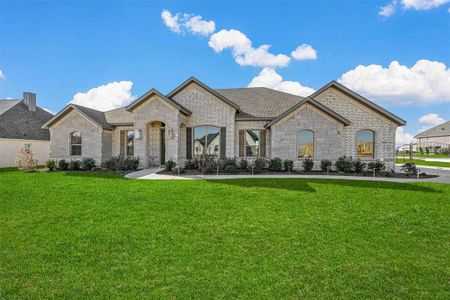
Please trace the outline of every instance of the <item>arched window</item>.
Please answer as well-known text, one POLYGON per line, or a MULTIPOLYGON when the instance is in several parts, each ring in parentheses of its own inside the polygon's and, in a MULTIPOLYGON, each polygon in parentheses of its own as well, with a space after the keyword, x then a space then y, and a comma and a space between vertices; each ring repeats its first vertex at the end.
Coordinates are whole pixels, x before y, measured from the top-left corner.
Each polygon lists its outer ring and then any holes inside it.
POLYGON ((71 155, 74 156, 81 156, 82 152, 82 142, 81 133, 77 131, 76 131, 72 133, 71 133, 70 137, 71 149, 71 155))
POLYGON ((297 152, 298 158, 310 158, 314 157, 314 132, 310 130, 303 130, 297 133, 297 152))
POLYGON ((356 133, 356 139, 357 155, 360 157, 373 157, 374 155, 374 132, 370 130, 361 130, 356 133))
POLYGON ((200 156, 204 155, 219 156, 220 148, 220 128, 213 126, 200 126, 194 128, 193 133, 193 152, 194 156, 200 156))

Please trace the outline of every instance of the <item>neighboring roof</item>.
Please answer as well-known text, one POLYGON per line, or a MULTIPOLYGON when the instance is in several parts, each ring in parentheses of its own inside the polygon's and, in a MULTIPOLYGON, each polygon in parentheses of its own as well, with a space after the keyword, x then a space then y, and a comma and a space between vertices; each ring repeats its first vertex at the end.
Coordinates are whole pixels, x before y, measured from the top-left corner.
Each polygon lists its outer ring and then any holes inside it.
POLYGON ((183 113, 189 116, 192 112, 174 100, 169 97, 167 97, 155 89, 151 89, 132 103, 126 107, 126 111, 131 111, 142 103, 146 101, 149 97, 153 95, 157 95, 168 103, 176 108, 183 113))
POLYGON ((310 97, 307 97, 289 109, 284 112, 279 116, 270 122, 266 125, 267 128, 271 126, 281 120, 285 117, 292 112, 293 112, 303 105, 307 103, 312 105, 327 114, 340 122, 345 125, 345 126, 350 125, 350 121, 326 107, 310 97))
POLYGON ((42 126, 42 128, 48 128, 58 121, 63 117, 73 110, 77 111, 86 118, 95 123, 101 127, 105 129, 111 129, 112 127, 107 121, 104 112, 99 111, 82 106, 73 104, 69 104, 59 112, 51 119, 42 126))
POLYGON ((239 105, 241 111, 237 114, 236 119, 251 119, 272 120, 296 104, 303 100, 303 97, 263 87, 255 87, 253 88, 243 88, 221 89, 216 89, 217 92, 239 105))
POLYGON ((104 114, 108 123, 115 126, 122 125, 128 125, 132 126, 134 121, 133 118, 133 114, 125 109, 127 108, 125 107, 121 107, 123 108, 118 108, 110 111, 106 111, 104 114))
POLYGON ((38 140, 50 140, 50 135, 48 129, 41 129, 42 125, 52 118, 53 115, 37 106, 35 111, 30 111, 29 109, 22 100, 0 100, 0 138, 15 139, 38 140))
POLYGON ((240 111, 240 106, 235 103, 223 95, 217 92, 216 90, 212 89, 194 77, 190 77, 167 95, 168 99, 173 97, 185 87, 191 83, 193 82, 200 86, 209 92, 237 110, 240 111))
POLYGON ((414 138, 420 138, 433 137, 446 136, 450 136, 450 121, 448 121, 441 124, 417 134, 414 138))
POLYGON ((329 83, 318 90, 311 95, 310 96, 312 99, 330 87, 334 87, 361 103, 391 120, 401 126, 406 125, 406 121, 384 109, 371 101, 356 93, 349 89, 343 85, 333 80, 329 83))
POLYGON ((0 100, 0 115, 7 111, 8 110, 12 107, 20 102, 22 100, 12 99, 7 99, 3 100, 4 99, 0 100))

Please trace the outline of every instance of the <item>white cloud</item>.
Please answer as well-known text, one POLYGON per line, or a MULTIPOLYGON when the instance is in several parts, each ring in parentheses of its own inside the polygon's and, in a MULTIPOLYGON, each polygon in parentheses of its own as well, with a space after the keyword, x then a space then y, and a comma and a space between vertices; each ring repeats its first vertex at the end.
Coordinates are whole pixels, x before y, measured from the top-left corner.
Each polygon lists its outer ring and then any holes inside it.
POLYGON ((392 61, 388 67, 384 68, 380 65, 370 65, 366 66, 360 65, 353 69, 343 74, 338 81, 349 88, 378 101, 394 105, 404 105, 408 104, 425 105, 429 105, 437 103, 450 103, 450 69, 443 63, 435 61, 423 60, 419 60, 410 68, 404 65, 400 65, 399 61, 392 61))
POLYGON ((288 65, 290 61, 290 57, 283 54, 278 54, 276 55, 269 52, 270 45, 262 45, 258 48, 254 48, 250 39, 246 35, 239 31, 234 29, 228 30, 223 30, 211 35, 208 45, 216 52, 221 52, 226 49, 231 49, 233 56, 238 64, 242 66, 271 67, 284 67, 288 65))
POLYGON ((392 15, 396 10, 396 6, 395 2, 391 3, 390 3, 380 8, 379 15, 384 17, 388 17, 392 15))
POLYGON ((247 87, 265 87, 289 93, 301 96, 308 96, 315 92, 315 90, 309 87, 303 86, 299 82, 293 81, 283 81, 283 79, 274 69, 270 68, 264 68, 259 74, 259 75, 253 78, 247 87))
POLYGON ((198 35, 208 36, 215 31, 215 22, 203 20, 202 16, 197 15, 183 14, 177 13, 173 16, 170 11, 166 10, 162 10, 161 17, 165 25, 172 31, 178 33, 184 33, 186 30, 194 34, 200 34, 198 35))
MULTIPOLYGON (((400 1, 394 0, 386 5, 380 8, 379 15, 386 17, 388 17, 395 13, 398 6, 400 6, 405 10, 413 9, 416 10, 428 10, 439 7, 450 2, 450 0, 402 0, 400 1)), ((450 13, 450 7, 449 10, 450 13)))
POLYGON ((173 15, 167 10, 163 10, 161 14, 161 18, 162 18, 164 23, 170 30, 174 32, 179 33, 181 32, 179 21, 180 17, 179 14, 173 15))
POLYGON ((317 59, 317 53, 315 49, 310 45, 306 44, 301 44, 303 45, 298 46, 291 54, 294 59, 299 60, 313 60, 317 59))
POLYGON ((416 141, 413 135, 405 132, 404 127, 398 127, 396 131, 396 145, 399 146, 406 144, 409 144, 416 141))
POLYGON ((438 116, 440 115, 434 113, 430 113, 423 116, 419 119, 420 124, 424 125, 423 126, 420 130, 420 132, 424 131, 428 129, 436 126, 445 122, 446 121, 442 118, 438 116))
POLYGON ((70 103, 76 104, 98 110, 105 111, 121 107, 130 103, 134 98, 131 93, 131 89, 134 84, 130 81, 121 81, 119 82, 113 82, 93 88, 84 93, 80 92, 74 95, 70 103))
POLYGON ((403 8, 408 9, 423 10, 427 10, 438 7, 447 3, 450 2, 450 0, 402 0, 402 4, 403 8))
POLYGON ((4 73, 1 69, 0 71, 0 79, 4 79, 5 77, 4 73))
POLYGON ((203 20, 201 16, 193 16, 188 19, 184 24, 187 29, 191 32, 195 34, 199 34, 204 36, 208 36, 214 32, 215 30, 215 22, 213 21, 207 21, 203 20))

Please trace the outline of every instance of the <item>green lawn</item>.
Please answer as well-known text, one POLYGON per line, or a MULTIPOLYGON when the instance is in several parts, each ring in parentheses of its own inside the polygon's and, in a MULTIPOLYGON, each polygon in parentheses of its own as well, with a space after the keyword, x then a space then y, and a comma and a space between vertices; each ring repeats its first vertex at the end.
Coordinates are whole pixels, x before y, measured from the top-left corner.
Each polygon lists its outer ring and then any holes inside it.
POLYGON ((298 179, 261 179, 210 181, 147 181, 127 180, 117 176, 76 173, 44 173, 24 174, 16 171, 0 170, 0 298, 204 298, 372 298, 450 298, 450 185, 426 183, 392 183, 353 181, 298 179))
POLYGON ((428 158, 450 158, 450 156, 447 154, 416 154, 418 153, 414 154, 415 157, 428 158))
POLYGON ((443 167, 450 168, 450 163, 448 162, 439 162, 433 161, 415 160, 405 159, 401 158, 397 158, 396 161, 397 164, 403 164, 408 162, 413 163, 414 163, 418 166, 426 166, 443 167))

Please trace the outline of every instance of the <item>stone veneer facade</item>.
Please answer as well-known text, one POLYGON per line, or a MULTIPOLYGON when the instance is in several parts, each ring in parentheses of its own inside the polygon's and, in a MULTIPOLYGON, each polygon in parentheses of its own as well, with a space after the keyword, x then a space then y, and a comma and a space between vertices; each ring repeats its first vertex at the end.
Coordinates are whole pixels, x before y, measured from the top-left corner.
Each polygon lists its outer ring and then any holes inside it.
MULTIPOLYGON (((70 112, 50 127, 51 139, 51 158, 60 159, 75 159, 79 158, 70 156, 70 132, 81 131, 83 144, 82 157, 92 157, 99 163, 119 154, 120 130, 140 129, 143 137, 134 141, 134 156, 139 156, 141 168, 160 164, 160 133, 165 132, 165 160, 173 159, 179 163, 186 161, 186 128, 207 125, 226 128, 226 156, 239 158, 239 129, 264 129, 268 121, 250 121, 236 120, 236 109, 195 82, 190 82, 171 97, 193 113, 188 116, 156 94, 155 93, 132 110, 132 121, 135 126, 123 125, 113 126, 112 130, 103 129, 74 110, 70 112), (160 130, 164 123, 164 131, 160 130)), ((342 155, 356 157, 356 131, 364 129, 369 129, 375 132, 374 158, 364 160, 380 159, 384 161, 389 169, 394 167, 396 123, 334 87, 329 87, 314 97, 314 99, 350 121, 350 125, 346 126, 323 111, 307 103, 301 106, 274 124, 270 128, 266 128, 266 158, 277 157, 294 160, 296 168, 300 167, 302 160, 297 158, 297 134, 300 130, 307 129, 314 131, 315 136, 314 155, 315 166, 318 168, 320 160, 327 159, 334 161, 342 155)))

